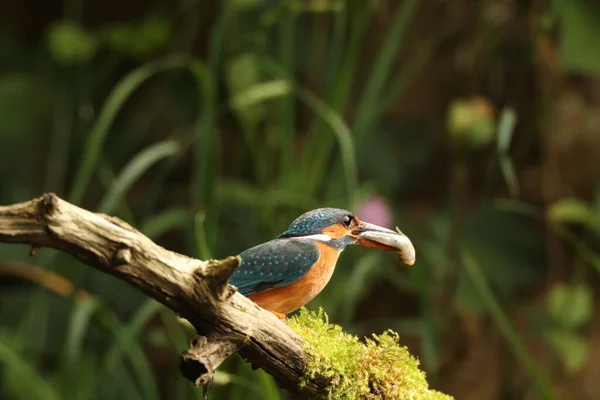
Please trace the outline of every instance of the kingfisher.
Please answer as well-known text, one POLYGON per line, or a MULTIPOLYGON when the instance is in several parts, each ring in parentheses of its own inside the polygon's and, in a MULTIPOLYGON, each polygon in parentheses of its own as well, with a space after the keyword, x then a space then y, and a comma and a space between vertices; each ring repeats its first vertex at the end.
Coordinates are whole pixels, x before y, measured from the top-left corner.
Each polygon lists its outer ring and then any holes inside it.
POLYGON ((411 242, 399 229, 395 231, 362 221, 350 211, 334 208, 320 208, 305 213, 294 220, 287 230, 274 239, 246 250, 240 254, 241 264, 231 277, 230 282, 239 292, 252 300, 259 306, 269 311, 285 321, 288 314, 304 306, 321 292, 331 278, 340 254, 347 246, 356 244, 395 252, 400 260, 406 264, 411 265, 415 262, 415 251, 411 242))

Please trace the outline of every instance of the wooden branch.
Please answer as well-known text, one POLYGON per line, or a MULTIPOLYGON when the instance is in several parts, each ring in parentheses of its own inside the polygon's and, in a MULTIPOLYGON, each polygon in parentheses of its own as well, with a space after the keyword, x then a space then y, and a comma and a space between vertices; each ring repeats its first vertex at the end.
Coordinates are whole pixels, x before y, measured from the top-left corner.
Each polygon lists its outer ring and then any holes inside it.
POLYGON ((270 373, 282 387, 311 397, 325 392, 329 383, 328 379, 320 376, 307 381, 303 378, 310 357, 303 351, 304 342, 292 329, 239 293, 227 283, 240 261, 238 256, 219 261, 200 261, 169 251, 159 246, 120 219, 87 211, 62 200, 53 194, 46 194, 39 198, 23 203, 0 207, 0 242, 28 244, 34 247, 50 247, 67 252, 85 263, 125 281, 162 303, 191 323, 202 336, 192 338, 189 350, 182 355, 180 368, 184 376, 205 389, 210 387, 214 370, 230 355, 237 352, 246 360, 270 373), (300 388, 301 378, 307 384, 300 388))

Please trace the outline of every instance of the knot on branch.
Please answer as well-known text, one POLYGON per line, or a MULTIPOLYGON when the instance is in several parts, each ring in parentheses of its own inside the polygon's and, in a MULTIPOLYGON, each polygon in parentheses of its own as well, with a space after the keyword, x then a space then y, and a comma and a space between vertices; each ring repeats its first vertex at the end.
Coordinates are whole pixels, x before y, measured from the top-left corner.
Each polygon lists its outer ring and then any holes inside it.
POLYGON ((49 192, 51 193, 47 193, 43 194, 41 203, 44 216, 51 216, 55 212, 58 207, 58 202, 59 198, 53 193, 49 192))
POLYGON ((132 254, 130 249, 128 248, 120 248, 115 252, 114 256, 114 260, 117 266, 118 265, 126 265, 130 263, 132 258, 132 254))
POLYGON ((208 337, 195 335, 190 338, 188 350, 182 353, 179 367, 183 376, 192 382, 197 387, 203 386, 205 398, 212 385, 214 376, 214 372, 224 360, 244 346, 239 340, 235 340, 231 337, 217 334, 213 334, 208 337))
POLYGON ((240 266, 241 260, 239 256, 231 256, 221 260, 209 260, 206 267, 202 273, 202 277, 207 280, 207 282, 211 290, 219 300, 224 301, 231 297, 235 293, 236 289, 232 286, 228 285, 229 280, 236 269, 240 266))

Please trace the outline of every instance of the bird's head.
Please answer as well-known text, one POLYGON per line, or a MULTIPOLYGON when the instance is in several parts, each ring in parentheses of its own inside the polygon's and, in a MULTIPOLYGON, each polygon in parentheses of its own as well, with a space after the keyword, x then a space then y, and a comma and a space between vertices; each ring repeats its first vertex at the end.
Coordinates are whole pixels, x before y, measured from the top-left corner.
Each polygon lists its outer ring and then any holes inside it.
POLYGON ((402 262, 412 266, 415 260, 415 250, 410 240, 401 231, 395 231, 369 223, 360 221, 358 217, 349 211, 335 208, 319 208, 306 213, 294 220, 285 232, 281 234, 278 238, 311 238, 315 240, 324 242, 337 249, 341 250, 348 245, 357 244, 368 247, 372 247, 395 252, 402 262))

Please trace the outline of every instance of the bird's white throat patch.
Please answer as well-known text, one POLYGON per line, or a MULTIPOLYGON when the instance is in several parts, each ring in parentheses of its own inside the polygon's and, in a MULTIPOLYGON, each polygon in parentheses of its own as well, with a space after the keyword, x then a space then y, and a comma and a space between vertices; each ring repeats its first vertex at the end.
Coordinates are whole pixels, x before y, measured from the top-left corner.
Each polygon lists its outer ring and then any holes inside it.
POLYGON ((312 241, 316 240, 325 242, 333 240, 332 239, 332 238, 326 234, 315 234, 313 235, 309 235, 305 236, 297 237, 297 239, 311 240, 312 241))

